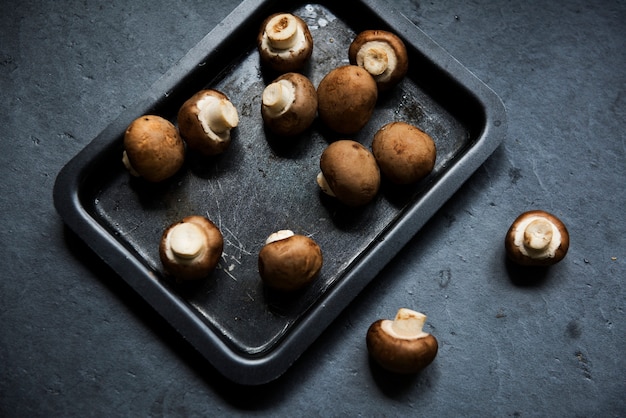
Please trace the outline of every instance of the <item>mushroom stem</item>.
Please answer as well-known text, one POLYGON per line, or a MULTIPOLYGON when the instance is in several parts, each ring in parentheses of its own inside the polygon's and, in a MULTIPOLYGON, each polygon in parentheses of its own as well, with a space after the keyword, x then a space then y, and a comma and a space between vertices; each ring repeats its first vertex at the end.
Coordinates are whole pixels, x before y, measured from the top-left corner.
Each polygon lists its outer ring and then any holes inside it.
POLYGON ((175 256, 185 259, 191 259, 196 257, 204 247, 204 235, 202 230, 196 225, 192 223, 180 223, 173 228, 170 235, 170 248, 175 256))
POLYGON ((266 28, 266 31, 269 43, 272 48, 282 50, 288 49, 295 45, 296 43, 298 31, 298 24, 294 16, 284 13, 286 14, 280 14, 272 18, 269 22, 266 28))
POLYGON ((262 97, 262 104, 268 111, 271 116, 277 116, 287 111, 295 100, 296 92, 295 86, 290 82, 286 80, 279 80, 281 81, 271 83, 264 89, 262 97))
POLYGON ((126 151, 123 151, 122 160, 123 163, 125 167, 129 172, 132 176, 139 177, 140 177, 140 175, 133 167, 129 159, 126 151))
POLYGON ((328 195, 334 197, 336 197, 322 172, 321 172, 317 174, 316 180, 318 185, 322 191, 323 192, 328 195))
POLYGON ((553 237, 553 231, 552 224, 544 218, 538 218, 529 223, 524 230, 523 245, 529 250, 542 251, 548 248, 553 237))
POLYGON ((273 242, 280 241, 280 240, 288 238, 295 235, 293 231, 289 230, 279 230, 269 235, 265 242, 265 244, 269 244, 273 242))
POLYGON ((372 41, 364 44, 357 54, 357 64, 361 66, 370 73, 374 77, 380 76, 386 73, 390 73, 395 70, 397 63, 397 59, 393 50, 387 43, 379 41, 372 41))
POLYGON ((427 333, 423 332, 423 327, 427 318, 427 316, 421 313, 406 308, 402 308, 398 310, 394 321, 386 320, 387 325, 383 325, 389 328, 390 334, 402 339, 416 339, 424 337, 428 335, 427 333))
POLYGON ((204 130, 208 133, 213 132, 217 134, 220 134, 229 130, 237 126, 239 122, 238 114, 236 109, 230 101, 208 96, 199 101, 197 104, 199 111, 198 118, 201 123, 204 130))

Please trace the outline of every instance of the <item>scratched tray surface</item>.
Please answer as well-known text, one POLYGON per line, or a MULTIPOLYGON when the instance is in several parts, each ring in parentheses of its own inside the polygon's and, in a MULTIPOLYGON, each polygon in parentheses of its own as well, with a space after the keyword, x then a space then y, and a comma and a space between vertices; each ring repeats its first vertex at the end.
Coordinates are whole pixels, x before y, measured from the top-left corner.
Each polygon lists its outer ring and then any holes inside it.
MULTIPOLYGON (((247 2, 254 5, 234 10, 248 16, 236 18, 248 28, 230 33, 218 63, 207 51, 191 50, 186 62, 198 55, 196 67, 189 74, 169 76, 178 80, 168 92, 156 92, 152 105, 137 108, 164 116, 175 123, 177 109, 193 92, 210 87, 226 93, 238 110, 241 119, 226 153, 207 159, 190 153, 182 170, 170 180, 154 185, 130 176, 121 163, 123 126, 118 124, 103 134, 112 143, 87 151, 65 171, 64 177, 78 176, 78 206, 103 232, 96 233, 76 220, 59 197, 64 192, 56 190, 57 208, 78 231, 88 229, 84 235, 106 242, 92 245, 140 292, 150 296, 154 289, 164 289, 171 306, 155 306, 180 329, 192 324, 185 332, 192 340, 202 326, 215 335, 215 347, 197 347, 207 356, 215 355, 227 363, 216 366, 228 375, 228 361, 245 369, 247 359, 269 357, 302 322, 318 326, 309 333, 316 336, 328 320, 310 321, 310 317, 337 301, 336 314, 377 271, 364 271, 362 263, 383 253, 381 262, 371 264, 379 270, 407 238, 402 238, 397 248, 382 250, 386 240, 400 227, 415 232, 482 161, 476 161, 443 191, 440 186, 451 170, 468 158, 486 158, 495 145, 478 157, 471 155, 486 127, 485 107, 454 78, 432 64, 415 43, 427 37, 406 22, 389 22, 364 3, 345 5, 322 1, 311 3, 247 2), (410 60, 409 75, 393 91, 379 97, 375 113, 365 128, 351 137, 370 147, 374 133, 386 122, 399 120, 413 123, 432 136, 437 146, 437 161, 432 174, 418 184, 396 188, 384 182, 375 201, 365 207, 348 209, 321 193, 315 181, 323 149, 337 137, 317 123, 300 137, 282 141, 265 132, 260 112, 262 91, 275 76, 261 66, 254 41, 261 20, 274 11, 290 11, 306 20, 314 40, 314 52, 304 72, 316 87, 325 74, 333 68, 348 63, 347 48, 358 31, 371 28, 387 29, 421 36, 406 40, 410 60), (220 263, 209 279, 191 284, 177 285, 164 274, 158 255, 158 243, 165 227, 191 213, 207 216, 221 229, 225 244, 220 263), (274 293, 263 287, 258 274, 257 255, 269 233, 285 228, 314 238, 323 250, 324 264, 318 280, 302 291, 288 296, 274 293), (138 263, 147 273, 144 277, 128 276, 138 263), (117 246, 132 254, 128 261, 118 255, 117 246), (416 204, 425 206, 424 214, 415 213, 416 204), (330 295, 340 285, 342 297, 330 295), (437 201, 429 207, 427 198, 437 201)), ((310 341, 306 341, 284 355, 290 358, 271 367, 275 370, 247 379, 242 371, 233 372, 234 379, 248 383, 277 377, 310 341)), ((304 341, 308 331, 297 332, 304 341)), ((137 114, 120 119, 131 121, 137 114)), ((432 43, 428 47, 442 54, 432 43)), ((64 187, 61 179, 55 188, 64 187)))

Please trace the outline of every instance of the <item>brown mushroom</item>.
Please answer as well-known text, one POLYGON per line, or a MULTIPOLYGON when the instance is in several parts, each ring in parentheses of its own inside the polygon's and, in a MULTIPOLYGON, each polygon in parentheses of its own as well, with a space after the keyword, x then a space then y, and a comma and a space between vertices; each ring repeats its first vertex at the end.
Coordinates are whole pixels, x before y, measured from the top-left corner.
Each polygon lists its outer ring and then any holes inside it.
POLYGON ((313 48, 313 38, 307 25, 300 17, 289 13, 276 13, 267 17, 262 23, 257 38, 257 46, 262 63, 281 73, 296 71, 302 69, 312 54, 313 48))
POLYGON ((359 66, 351 65, 345 65, 333 69, 321 80, 317 88, 318 98, 318 113, 320 120, 332 130, 338 133, 348 135, 354 134, 363 128, 371 118, 378 98, 378 91, 375 80, 368 72, 359 66))
POLYGON ((357 35, 350 45, 348 53, 350 63, 364 68, 375 78, 379 91, 385 91, 390 89, 400 82, 404 77, 408 70, 408 59, 405 45, 398 36, 390 32, 382 30, 365 30, 357 35))
POLYGON ((308 128, 314 120, 317 113, 317 93, 315 87, 307 77, 299 73, 289 72, 277 78, 264 89, 262 96, 262 115, 265 125, 274 133, 281 136, 291 136, 299 134, 308 128))
POLYGON ((178 114, 178 126, 181 136, 185 141, 189 148, 197 151, 207 156, 220 154, 227 149, 231 141, 231 129, 238 126, 239 118, 237 110, 225 94, 213 89, 205 89, 196 93, 181 105, 178 114))
POLYGON ((372 151, 383 175, 395 184, 408 184, 416 182, 428 175, 434 168, 436 157, 436 146, 434 140, 427 134, 415 126, 404 122, 391 122, 380 128, 374 136, 372 144, 372 151))
POLYGON ((355 141, 344 139, 331 143, 323 152, 320 158, 320 172, 317 177, 317 183, 323 192, 336 198, 341 202, 349 206, 361 206, 371 201, 376 195, 380 186, 380 172, 375 159, 371 152, 361 144, 355 141))
POLYGON ((508 230, 505 240, 505 248, 508 258, 519 265, 528 266, 548 266, 560 262, 565 256, 569 248, 569 233, 562 221, 554 215, 542 210, 531 210, 523 213, 517 217, 508 230))
POLYGON ((153 115, 144 115, 134 120, 125 131, 123 143, 124 149, 122 160, 125 166, 132 175, 142 177, 151 182, 159 182, 172 176, 183 166, 185 155, 185 146, 175 126, 169 121, 159 116, 153 115))
POLYGON ((424 314, 405 308, 400 308, 394 320, 382 319, 376 321, 369 327, 366 337, 367 348, 370 355, 380 366, 389 371, 401 374, 407 374, 416 373, 432 363, 438 352, 438 342, 434 336, 423 331, 423 326, 427 318, 424 314))
POLYGON ((197 215, 191 215, 169 226, 163 233, 159 248, 159 256, 166 272, 180 281, 201 279, 209 275, 216 267, 222 254, 223 248, 223 237, 217 226, 207 218, 197 215))
POLYGON ((323 257, 319 245, 312 239, 306 236, 297 234, 289 230, 280 230, 270 235, 258 255, 258 268, 262 280, 268 287, 282 291, 293 291, 298 290, 309 284, 318 276, 323 264, 323 257))

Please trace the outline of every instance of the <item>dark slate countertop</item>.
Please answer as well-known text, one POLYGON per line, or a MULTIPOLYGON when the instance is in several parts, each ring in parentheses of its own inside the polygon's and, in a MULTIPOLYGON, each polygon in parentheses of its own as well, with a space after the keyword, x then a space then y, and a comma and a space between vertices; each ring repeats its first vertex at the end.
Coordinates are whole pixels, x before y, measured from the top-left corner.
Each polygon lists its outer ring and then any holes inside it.
POLYGON ((348 307, 279 379, 258 387, 239 386, 226 380, 67 228, 53 207, 52 189, 59 170, 237 6, 233 2, 110 1, 22 2, 7 0, 0 16, 0 204, 6 220, 0 231, 2 245, 0 289, 0 415, 5 417, 96 416, 295 416, 383 416, 555 416, 616 417, 626 415, 626 328, 625 324, 626 198, 626 6, 623 2, 451 1, 443 3, 397 0, 390 3, 499 94, 507 110, 508 128, 506 140, 348 307), (376 318, 391 318, 402 305, 426 312, 430 331, 439 339, 440 350, 435 362, 417 376, 393 378, 370 366, 364 340, 367 328, 376 318), (567 257, 532 284, 519 283, 517 271, 504 261, 503 237, 512 220, 522 211, 541 208, 560 216, 571 232, 571 246, 567 257))

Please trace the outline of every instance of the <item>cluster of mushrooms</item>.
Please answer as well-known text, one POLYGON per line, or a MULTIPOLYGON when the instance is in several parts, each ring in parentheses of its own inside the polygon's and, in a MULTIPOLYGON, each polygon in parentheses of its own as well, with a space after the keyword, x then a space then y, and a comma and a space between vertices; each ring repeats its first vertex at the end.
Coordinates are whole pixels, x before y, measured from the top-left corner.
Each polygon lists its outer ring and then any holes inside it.
MULTIPOLYGON (((372 201, 379 191, 382 175, 392 184, 413 184, 426 177, 434 168, 437 153, 434 140, 419 128, 403 121, 393 121, 385 124, 375 133, 370 150, 357 141, 347 138, 363 129, 372 116, 380 93, 390 90, 404 78, 409 67, 405 45, 395 34, 382 30, 365 30, 354 38, 348 49, 349 64, 334 68, 323 77, 317 88, 300 71, 312 55, 313 38, 306 23, 298 16, 288 13, 275 13, 264 20, 258 33, 257 46, 261 63, 279 74, 262 92, 261 115, 266 128, 277 136, 288 137, 300 134, 311 126, 317 116, 328 129, 347 137, 330 143, 320 155, 320 172, 316 179, 321 191, 349 207, 362 206, 372 201)), ((159 182, 171 177, 182 167, 187 147, 207 157, 225 152, 231 140, 231 130, 238 126, 239 116, 236 108, 224 93, 210 88, 196 93, 181 106, 177 115, 177 126, 160 116, 146 115, 139 117, 128 126, 124 136, 123 163, 131 174, 153 182, 159 182)), ((437 339, 422 329, 426 319, 424 314, 402 307, 393 320, 378 320, 367 331, 367 348, 372 358, 385 369, 398 373, 415 373, 432 362, 438 351, 437 339)), ((224 241, 219 228, 204 216, 190 215, 168 226, 163 233, 159 248, 159 254, 165 271, 179 281, 196 280, 207 277, 217 266, 222 254, 224 241)), ((318 276, 323 264, 322 250, 314 240, 289 230, 280 230, 269 235, 258 255, 258 269, 261 280, 269 288, 289 292, 303 288, 318 276)), ((568 249, 569 239, 564 224, 554 216, 538 210, 521 215, 507 232, 505 248, 509 259, 522 265, 549 265, 563 258, 568 249)))

